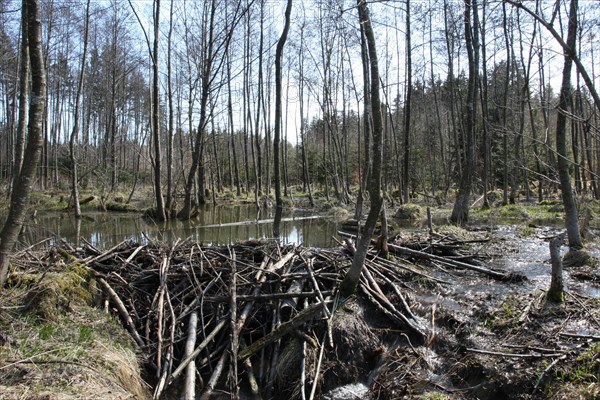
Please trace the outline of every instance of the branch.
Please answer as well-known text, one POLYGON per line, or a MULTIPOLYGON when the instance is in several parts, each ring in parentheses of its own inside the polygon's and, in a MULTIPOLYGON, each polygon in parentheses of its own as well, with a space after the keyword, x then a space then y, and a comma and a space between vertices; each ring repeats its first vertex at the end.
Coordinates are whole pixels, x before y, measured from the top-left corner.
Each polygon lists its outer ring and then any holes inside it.
POLYGON ((507 3, 510 4, 519 9, 523 10, 530 15, 549 31, 563 49, 565 54, 572 58, 576 65, 578 71, 581 75, 594 100, 594 103, 600 112, 600 97, 596 91, 593 82, 587 72, 580 59, 579 58, 575 49, 571 49, 551 24, 533 11, 523 5, 522 2, 513 0, 503 0, 507 3))

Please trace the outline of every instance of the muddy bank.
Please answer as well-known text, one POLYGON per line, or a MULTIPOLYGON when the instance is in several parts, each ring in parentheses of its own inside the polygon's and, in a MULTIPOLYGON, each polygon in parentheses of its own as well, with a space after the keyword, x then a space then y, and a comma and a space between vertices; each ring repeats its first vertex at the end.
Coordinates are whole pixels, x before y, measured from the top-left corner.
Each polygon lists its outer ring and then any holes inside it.
MULTIPOLYGON (((78 270, 102 290, 104 302, 129 333, 134 348, 141 355, 145 381, 163 398, 178 398, 186 388, 186 369, 198 378, 192 385, 197 396, 203 393, 214 398, 228 398, 237 393, 243 397, 285 399, 306 397, 339 399, 360 397, 364 398, 483 399, 594 398, 600 395, 598 385, 600 340, 598 274, 594 267, 566 270, 567 296, 562 305, 547 303, 545 296, 550 274, 546 239, 557 232, 537 227, 522 233, 513 227, 468 232, 451 228, 435 234, 419 233, 394 237, 392 245, 419 253, 397 252, 382 260, 373 249, 356 296, 342 301, 333 292, 352 259, 348 248, 323 249, 280 246, 274 242, 248 242, 218 247, 183 241, 171 245, 125 242, 107 251, 88 246, 40 250, 36 257, 43 270, 57 272, 69 268, 78 270), (196 312, 195 340, 190 340, 191 315, 196 312), (528 279, 498 279, 505 276, 520 276, 528 279)), ((16 346, 7 341, 1 348, 0 372, 13 370, 5 354, 16 346)), ((32 281, 21 280, 13 285, 25 291, 35 287, 32 281)), ((57 313, 69 314, 70 302, 56 304, 57 313)))

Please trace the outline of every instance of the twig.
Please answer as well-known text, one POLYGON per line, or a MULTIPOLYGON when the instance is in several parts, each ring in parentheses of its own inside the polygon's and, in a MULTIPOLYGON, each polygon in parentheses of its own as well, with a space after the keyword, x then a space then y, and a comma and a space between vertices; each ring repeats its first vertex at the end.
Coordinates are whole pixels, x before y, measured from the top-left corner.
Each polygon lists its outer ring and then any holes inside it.
POLYGON ((595 341, 600 341, 600 336, 596 335, 586 335, 582 334, 566 333, 559 333, 560 336, 564 337, 581 339, 585 339, 595 341))
POLYGON ((202 400, 209 400, 214 390, 223 371, 226 362, 229 357, 229 352, 224 351, 221 356, 215 368, 211 377, 208 382, 202 395, 200 398, 202 400))
POLYGON ((580 304, 580 305, 586 312, 593 321, 600 327, 600 323, 596 318, 590 311, 588 307, 579 299, 571 293, 569 292, 564 292, 571 297, 577 302, 580 304))
POLYGON ((556 364, 562 360, 563 360, 568 356, 564 354, 551 362, 548 366, 542 373, 536 383, 532 392, 532 396, 536 394, 539 387, 543 381, 543 380, 548 373, 556 364))
POLYGON ((534 359, 547 357, 551 358, 552 357, 556 357, 563 356, 565 353, 556 353, 544 354, 538 353, 522 354, 508 353, 491 351, 471 348, 467 348, 466 351, 482 354, 498 356, 504 357, 519 358, 523 358, 534 359))
POLYGON ((237 368, 238 338, 238 332, 236 328, 237 316, 237 283, 236 276, 237 278, 236 256, 235 251, 228 246, 230 253, 230 262, 231 266, 230 279, 230 333, 231 355, 231 360, 229 372, 230 372, 230 395, 232 400, 236 400, 239 399, 239 388, 237 374, 237 368))

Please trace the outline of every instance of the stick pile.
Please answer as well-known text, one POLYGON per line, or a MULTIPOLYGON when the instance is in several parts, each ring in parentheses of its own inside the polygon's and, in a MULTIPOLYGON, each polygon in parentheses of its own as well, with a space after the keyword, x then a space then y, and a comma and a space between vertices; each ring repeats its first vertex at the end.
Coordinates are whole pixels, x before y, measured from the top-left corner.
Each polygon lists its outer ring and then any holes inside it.
MULTIPOLYGON (((354 248, 351 240, 346 240, 345 247, 330 249, 315 249, 290 246, 282 247, 275 241, 251 241, 225 246, 207 246, 191 241, 178 241, 171 245, 153 243, 139 244, 126 241, 106 251, 101 251, 88 244, 78 250, 66 244, 68 252, 91 270, 106 297, 105 306, 116 312, 147 359, 146 364, 155 381, 154 398, 171 397, 196 398, 195 389, 201 389, 201 398, 208 398, 217 391, 224 391, 232 398, 240 398, 240 388, 256 397, 269 398, 275 388, 283 343, 296 339, 303 343, 299 348, 301 363, 300 392, 314 394, 319 381, 320 361, 306 364, 308 343, 313 349, 333 346, 331 322, 338 303, 335 291, 351 261, 354 248)), ((379 258, 374 253, 366 260, 359 285, 359 295, 390 319, 391 323, 407 331, 418 344, 432 343, 436 327, 413 312, 403 294, 402 282, 408 274, 446 284, 398 256, 450 263, 455 267, 470 269, 497 278, 504 278, 503 273, 469 265, 460 261, 390 244, 390 250, 397 256, 390 259, 379 258)))
POLYGON ((237 399, 242 378, 255 395, 272 385, 276 372, 278 342, 287 335, 303 335, 310 339, 320 325, 321 332, 325 324, 317 324, 329 315, 333 291, 343 274, 340 270, 348 265, 350 258, 343 249, 315 250, 290 246, 281 247, 275 242, 261 242, 255 241, 220 247, 205 247, 198 243, 183 241, 171 245, 122 243, 103 253, 88 244, 76 256, 92 270, 101 288, 139 346, 149 358, 147 362, 156 378, 155 399, 171 390, 170 386, 184 387, 184 393, 177 393, 186 398, 195 398, 194 389, 202 386, 202 398, 207 398, 216 390, 227 390, 237 399), (201 383, 194 379, 201 376, 201 383))

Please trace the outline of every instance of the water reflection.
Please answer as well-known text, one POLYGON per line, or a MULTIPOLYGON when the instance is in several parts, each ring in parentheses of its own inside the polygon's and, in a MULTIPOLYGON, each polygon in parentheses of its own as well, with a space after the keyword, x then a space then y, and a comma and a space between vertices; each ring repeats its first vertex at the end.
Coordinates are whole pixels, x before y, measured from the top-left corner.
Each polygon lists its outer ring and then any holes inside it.
MULTIPOLYGON (((108 248, 117 244, 124 240, 131 240, 142 243, 152 240, 170 242, 179 238, 183 239, 188 238, 208 244, 227 244, 250 239, 263 239, 272 237, 273 224, 269 222, 274 216, 271 210, 262 211, 258 213, 253 205, 225 206, 207 207, 202 209, 198 217, 190 221, 170 221, 162 223, 147 220, 136 214, 106 213, 87 213, 81 221, 77 221, 72 215, 65 213, 51 213, 39 215, 35 220, 29 221, 20 238, 21 242, 31 244, 47 238, 64 239, 77 245, 79 237, 100 248, 108 248), (238 222, 244 222, 240 225, 233 225, 238 222)), ((284 210, 280 229, 281 239, 284 244, 293 243, 319 247, 328 247, 337 245, 333 238, 338 230, 338 222, 330 218, 322 217, 303 219, 313 216, 308 212, 284 210)))

